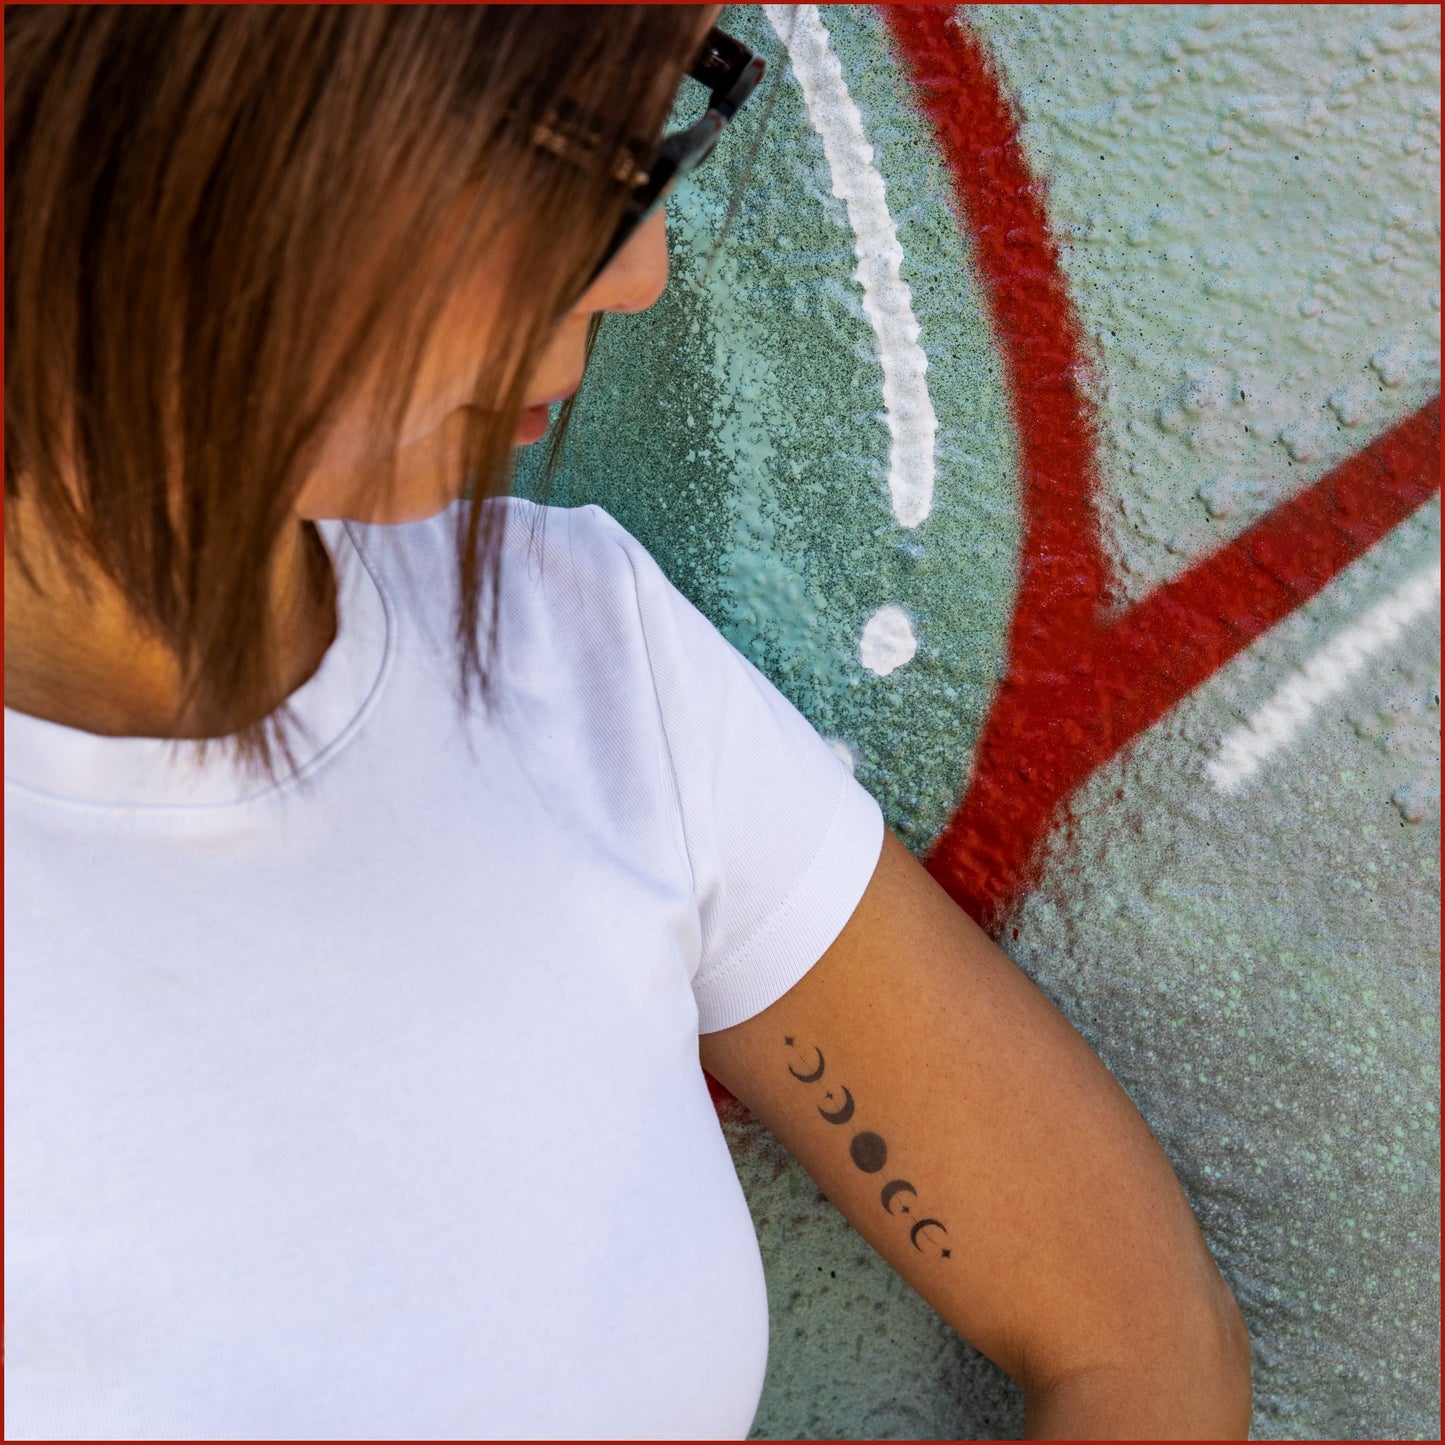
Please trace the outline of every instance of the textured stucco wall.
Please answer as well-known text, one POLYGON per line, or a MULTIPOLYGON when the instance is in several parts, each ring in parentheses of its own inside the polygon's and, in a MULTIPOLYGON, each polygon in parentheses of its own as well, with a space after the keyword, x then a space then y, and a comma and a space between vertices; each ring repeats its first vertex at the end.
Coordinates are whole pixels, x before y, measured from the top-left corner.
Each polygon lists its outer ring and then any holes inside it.
MULTIPOLYGON (((773 110, 723 248, 705 264, 757 128, 751 114, 669 209, 675 280, 653 312, 608 324, 556 502, 600 502, 643 540, 678 584, 844 753, 892 826, 1072 1019, 1127 1087, 1174 1163, 1256 1339, 1256 1434, 1281 1438, 1438 1436, 1439 9, 1425 6, 992 6, 732 8, 721 23, 779 61, 773 110)), ((761 1234, 774 1310, 770 1372, 756 1437, 975 1438, 1018 1433, 1018 1395, 872 1255, 758 1124, 734 1115, 726 1125, 761 1234)))

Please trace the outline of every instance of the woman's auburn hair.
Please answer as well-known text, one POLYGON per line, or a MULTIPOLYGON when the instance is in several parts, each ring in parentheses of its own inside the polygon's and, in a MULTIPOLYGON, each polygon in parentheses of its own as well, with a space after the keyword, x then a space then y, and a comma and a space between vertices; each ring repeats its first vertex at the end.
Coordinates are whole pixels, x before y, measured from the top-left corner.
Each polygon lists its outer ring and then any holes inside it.
MULTIPOLYGON (((483 581, 491 597, 488 660, 495 661, 500 553, 507 509, 484 502, 512 490, 514 435, 529 379, 562 316, 583 291, 627 203, 607 159, 658 142, 699 28, 697 8, 674 6, 10 6, 5 11, 5 485, 64 550, 108 581, 180 664, 185 737, 215 739, 221 719, 258 718, 224 739, 240 761, 273 776, 291 757, 288 708, 263 717, 277 674, 269 607, 269 563, 332 422, 369 375, 385 377, 376 423, 382 462, 366 471, 378 497, 392 486, 401 427, 427 339, 454 290, 484 265, 507 267, 494 288, 503 299, 494 342, 480 359, 456 463, 476 505, 456 507, 459 584, 455 617, 462 699, 493 684, 476 642, 483 581), (597 127, 597 167, 558 161, 532 143, 533 130, 561 103, 597 127)), ((555 429, 541 494, 547 497, 575 397, 555 429)), ((329 566, 317 562, 320 596, 334 585, 329 566)), ((8 552, 22 556, 7 514, 8 552)), ((312 558, 325 557, 312 528, 312 558)))

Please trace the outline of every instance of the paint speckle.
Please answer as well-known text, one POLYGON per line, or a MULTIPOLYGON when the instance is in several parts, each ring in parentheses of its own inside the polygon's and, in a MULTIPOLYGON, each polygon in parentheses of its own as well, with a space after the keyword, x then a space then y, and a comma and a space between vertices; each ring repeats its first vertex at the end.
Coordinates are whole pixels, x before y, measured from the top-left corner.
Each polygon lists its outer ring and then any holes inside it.
POLYGON ((1279 431, 1279 439, 1285 446, 1292 460, 1296 462, 1306 462, 1313 458, 1319 449, 1320 443, 1318 428, 1313 418, 1299 418, 1289 423, 1279 431))
POLYGON ((1377 351, 1370 358, 1370 365, 1384 385, 1393 389, 1401 386, 1407 377, 1407 358, 1404 349, 1398 346, 1377 351))
POLYGON ((1339 389, 1330 396, 1328 403, 1341 425, 1351 428, 1358 426, 1365 416, 1368 408, 1369 394, 1364 388, 1356 386, 1339 389))

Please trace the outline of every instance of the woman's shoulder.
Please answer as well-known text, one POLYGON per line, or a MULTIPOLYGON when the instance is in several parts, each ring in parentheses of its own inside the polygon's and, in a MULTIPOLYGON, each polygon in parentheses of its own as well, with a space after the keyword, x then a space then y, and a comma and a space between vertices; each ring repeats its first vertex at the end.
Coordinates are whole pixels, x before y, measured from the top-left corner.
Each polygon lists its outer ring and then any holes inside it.
MULTIPOLYGON (((353 551, 374 579, 402 633, 436 654, 451 654, 460 582, 459 560, 472 505, 495 509, 502 527, 496 557, 499 570, 497 608, 504 643, 515 659, 529 657, 540 665, 568 667, 576 655, 604 648, 613 651, 638 629, 638 580, 655 566, 643 546, 600 506, 559 507, 508 495, 477 504, 461 500, 431 518, 406 524, 370 525, 350 521, 321 523, 322 534, 339 564, 353 551)), ((477 625, 485 636, 490 605, 485 562, 477 625)))
POLYGON ((352 521, 322 523, 323 533, 342 527, 375 572, 414 571, 432 579, 455 574, 461 537, 474 507, 497 513, 502 531, 499 553, 504 570, 516 571, 525 558, 532 561, 534 571, 593 572, 627 567, 627 553, 642 546, 607 511, 594 503, 574 508, 543 504, 511 494, 477 503, 462 499, 429 518, 412 523, 376 525, 352 521))

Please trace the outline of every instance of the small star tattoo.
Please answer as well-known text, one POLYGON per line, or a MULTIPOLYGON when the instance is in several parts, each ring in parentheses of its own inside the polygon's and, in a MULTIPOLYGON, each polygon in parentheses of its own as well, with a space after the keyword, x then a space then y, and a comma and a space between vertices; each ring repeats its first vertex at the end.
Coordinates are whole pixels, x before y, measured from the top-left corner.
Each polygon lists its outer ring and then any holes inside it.
POLYGON ((785 1036, 785 1046, 791 1047, 794 1043, 794 1038, 791 1036, 785 1036))
POLYGON ((951 1257, 951 1251, 945 1248, 941 1252, 941 1256, 946 1259, 951 1257))

